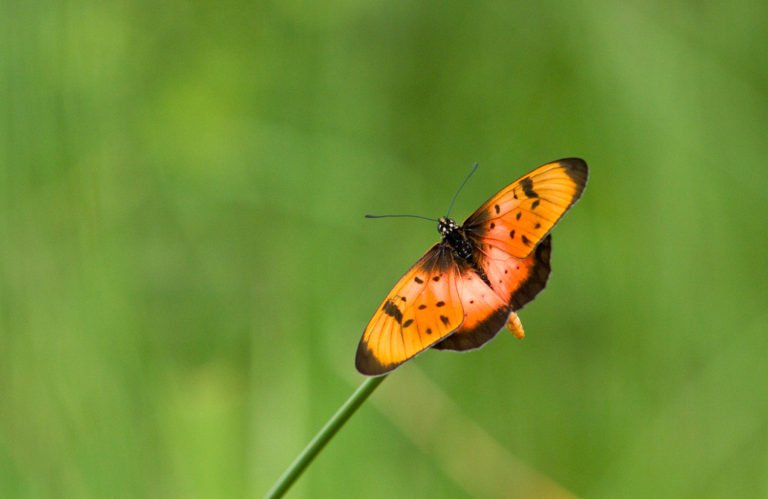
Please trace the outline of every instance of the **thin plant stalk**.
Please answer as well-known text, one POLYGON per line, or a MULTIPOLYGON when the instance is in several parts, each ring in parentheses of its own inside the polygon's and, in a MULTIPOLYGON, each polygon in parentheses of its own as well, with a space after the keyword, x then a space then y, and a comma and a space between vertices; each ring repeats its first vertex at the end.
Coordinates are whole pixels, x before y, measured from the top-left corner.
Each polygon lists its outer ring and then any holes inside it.
POLYGON ((385 376, 367 378, 339 409, 311 441, 282 475, 268 493, 266 497, 270 499, 282 497, 316 456, 382 381, 387 377, 385 376))

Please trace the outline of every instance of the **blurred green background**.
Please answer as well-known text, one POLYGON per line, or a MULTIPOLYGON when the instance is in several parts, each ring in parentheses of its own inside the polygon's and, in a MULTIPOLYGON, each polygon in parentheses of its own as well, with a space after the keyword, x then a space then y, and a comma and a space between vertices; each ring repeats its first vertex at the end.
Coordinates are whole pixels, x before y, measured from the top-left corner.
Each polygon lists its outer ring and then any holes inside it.
POLYGON ((768 4, 764 2, 403 2, 307 1, 239 2, 2 2, 0 13, 0 496, 260 497, 362 379, 354 370, 353 356, 364 325, 396 279, 439 237, 433 224, 414 220, 364 220, 363 213, 393 212, 440 216, 474 161, 481 164, 452 212, 461 221, 494 192, 540 164, 570 155, 586 158, 592 173, 585 195, 555 230, 549 288, 520 314, 528 337, 521 342, 504 332, 481 350, 466 354, 429 351, 390 376, 324 451, 291 492, 293 497, 561 496, 616 497, 768 497, 768 312, 766 308, 768 213, 768 4))

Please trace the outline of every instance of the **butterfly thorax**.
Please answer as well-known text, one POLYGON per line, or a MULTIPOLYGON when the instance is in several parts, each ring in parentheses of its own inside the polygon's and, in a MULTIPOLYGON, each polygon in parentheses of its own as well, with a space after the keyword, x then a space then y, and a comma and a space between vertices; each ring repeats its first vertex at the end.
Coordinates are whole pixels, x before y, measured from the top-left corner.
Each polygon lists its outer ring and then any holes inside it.
POLYGON ((438 231, 441 235, 443 240, 450 246, 455 256, 464 261, 471 262, 474 249, 474 245, 470 239, 466 236, 463 229, 456 224, 454 220, 446 217, 441 217, 438 221, 438 231))

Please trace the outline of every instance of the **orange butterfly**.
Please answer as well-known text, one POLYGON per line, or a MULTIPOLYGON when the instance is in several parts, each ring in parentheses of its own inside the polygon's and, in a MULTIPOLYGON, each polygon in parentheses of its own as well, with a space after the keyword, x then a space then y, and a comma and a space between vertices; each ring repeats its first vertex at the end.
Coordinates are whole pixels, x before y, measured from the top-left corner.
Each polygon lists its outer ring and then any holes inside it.
POLYGON ((438 221, 438 231, 442 237, 398 282, 389 293, 366 327, 357 350, 356 367, 363 375, 376 376, 388 373, 409 359, 429 348, 463 351, 478 348, 494 337, 506 325, 519 339, 525 335, 516 312, 529 302, 545 287, 550 271, 551 229, 582 194, 588 178, 588 167, 582 159, 568 158, 543 165, 500 191, 478 209, 460 227, 451 218, 441 217, 438 221))

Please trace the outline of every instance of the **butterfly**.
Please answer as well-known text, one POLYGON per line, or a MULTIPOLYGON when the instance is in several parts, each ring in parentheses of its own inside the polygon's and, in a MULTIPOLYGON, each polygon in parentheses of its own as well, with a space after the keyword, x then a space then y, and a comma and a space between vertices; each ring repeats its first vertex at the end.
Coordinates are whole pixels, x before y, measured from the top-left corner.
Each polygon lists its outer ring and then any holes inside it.
POLYGON ((566 158, 543 165, 504 188, 482 205, 460 225, 446 216, 437 220, 441 240, 429 249, 405 274, 391 290, 368 324, 358 345, 355 363, 359 373, 369 376, 386 374, 428 348, 463 351, 479 348, 494 337, 506 325, 519 339, 525 335, 516 312, 533 299, 545 287, 550 273, 551 229, 582 194, 588 178, 588 167, 582 159, 566 158))

